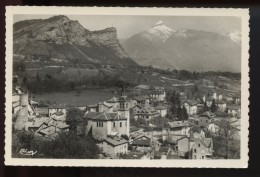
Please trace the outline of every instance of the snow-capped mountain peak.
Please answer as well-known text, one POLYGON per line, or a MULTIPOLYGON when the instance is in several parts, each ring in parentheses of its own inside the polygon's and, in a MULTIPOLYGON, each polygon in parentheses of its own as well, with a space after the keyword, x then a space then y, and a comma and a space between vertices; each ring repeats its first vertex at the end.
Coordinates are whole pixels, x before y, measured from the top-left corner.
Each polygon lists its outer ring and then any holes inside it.
POLYGON ((155 36, 164 41, 170 37, 173 33, 174 31, 170 28, 168 26, 164 25, 164 22, 163 21, 159 21, 154 24, 156 25, 154 25, 150 28, 145 31, 147 32, 151 35, 155 36))

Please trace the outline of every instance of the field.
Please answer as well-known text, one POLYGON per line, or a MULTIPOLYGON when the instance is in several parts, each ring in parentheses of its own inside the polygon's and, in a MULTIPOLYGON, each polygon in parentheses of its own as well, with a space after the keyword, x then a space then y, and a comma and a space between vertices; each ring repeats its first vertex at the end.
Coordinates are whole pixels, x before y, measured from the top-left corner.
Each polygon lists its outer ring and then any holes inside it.
POLYGON ((100 101, 104 101, 110 99, 115 96, 119 97, 118 96, 117 94, 112 93, 112 90, 106 89, 90 89, 86 90, 82 90, 78 97, 76 91, 60 92, 51 92, 39 94, 35 95, 37 94, 32 95, 35 101, 43 101, 48 102, 51 104, 66 104, 76 106, 85 106, 91 104, 95 104, 99 102, 100 101))

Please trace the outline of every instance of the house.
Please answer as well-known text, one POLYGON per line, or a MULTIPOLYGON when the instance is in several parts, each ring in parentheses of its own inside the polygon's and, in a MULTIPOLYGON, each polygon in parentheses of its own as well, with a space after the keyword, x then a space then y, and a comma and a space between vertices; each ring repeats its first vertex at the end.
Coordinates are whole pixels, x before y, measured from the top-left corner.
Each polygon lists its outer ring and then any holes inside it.
POLYGON ((148 96, 144 95, 140 96, 137 96, 133 97, 130 101, 131 107, 135 106, 136 105, 140 105, 149 106, 150 102, 150 98, 148 96))
POLYGON ((64 115, 66 115, 66 111, 68 107, 68 106, 60 104, 59 105, 53 104, 55 105, 52 105, 48 107, 48 114, 50 118, 54 113, 60 112, 63 112, 64 115))
POLYGON ((217 95, 216 91, 212 90, 209 90, 208 93, 208 97, 212 97, 215 101, 217 99, 217 95))
POLYGON ((103 102, 99 102, 98 104, 92 105, 88 105, 86 109, 87 109, 88 112, 111 112, 109 113, 113 112, 113 105, 109 104, 111 103, 103 102))
POLYGON ((37 133, 47 138, 54 139, 58 136, 58 132, 61 131, 55 126, 52 125, 47 127, 43 129, 42 129, 39 131, 37 133))
POLYGON ((101 140, 107 137, 107 135, 116 135, 118 136, 125 135, 129 136, 129 131, 130 121, 127 117, 123 116, 118 113, 110 113, 106 112, 102 113, 94 112, 87 112, 84 117, 87 121, 87 125, 86 130, 87 133, 91 133, 89 132, 91 129, 92 137, 96 139, 101 140))
POLYGON ((41 104, 33 106, 34 110, 36 114, 36 116, 40 116, 49 117, 49 112, 48 105, 41 105, 43 104, 39 105, 41 104))
POLYGON ((52 117, 57 120, 62 121, 66 121, 66 117, 64 113, 62 111, 58 111, 58 112, 52 114, 52 117))
POLYGON ((191 115, 197 114, 197 109, 198 109, 197 105, 198 103, 194 100, 186 100, 182 103, 182 107, 183 105, 186 109, 188 114, 191 115))
POLYGON ((39 131, 47 127, 48 127, 48 123, 46 121, 39 119, 34 120, 36 119, 32 120, 34 121, 28 122, 26 124, 25 129, 26 131, 35 132, 39 131))
POLYGON ((233 100, 234 94, 230 93, 225 95, 224 96, 225 100, 228 102, 233 102, 233 100))
POLYGON ((219 110, 223 112, 227 111, 226 110, 227 105, 225 101, 221 100, 216 100, 216 102, 215 102, 218 107, 218 111, 219 110))
POLYGON ((167 122, 164 128, 163 129, 163 140, 167 139, 168 134, 169 136, 178 135, 188 135, 189 130, 191 126, 191 124, 187 121, 174 121, 172 122, 167 122))
POLYGON ((212 138, 205 138, 199 139, 191 138, 190 141, 191 142, 190 145, 191 149, 190 150, 190 158, 193 159, 203 159, 205 160, 210 159, 212 158, 213 150, 213 143, 212 138))
POLYGON ((241 103, 240 96, 235 95, 234 97, 233 95, 233 100, 235 104, 240 104, 241 103))
POLYGON ((12 102, 12 113, 15 114, 20 111, 21 108, 20 103, 19 101, 15 102, 12 102))
POLYGON ((151 139, 149 137, 145 136, 143 136, 135 138, 131 144, 133 147, 134 148, 138 151, 145 152, 147 152, 151 150, 151 139))
POLYGON ((100 146, 101 151, 112 156, 115 155, 126 154, 128 150, 128 141, 122 138, 123 137, 115 136, 107 136, 99 143, 98 144, 99 148, 100 146))
POLYGON ((197 125, 192 126, 189 130, 189 135, 187 135, 191 138, 205 138, 205 133, 203 129, 199 126, 197 125))
POLYGON ((202 79, 202 85, 209 87, 213 87, 212 88, 215 86, 214 82, 211 81, 207 79, 202 79))
POLYGON ((198 121, 197 125, 203 127, 204 127, 211 121, 210 117, 202 115, 201 115, 197 118, 198 120, 198 121))
POLYGON ((175 150, 177 151, 177 155, 183 158, 187 158, 185 159, 189 158, 189 154, 190 148, 189 149, 190 138, 186 136, 181 137, 183 138, 178 139, 176 145, 175 150))
POLYGON ((29 103, 28 94, 21 94, 20 97, 20 104, 23 108, 24 107, 28 106, 29 103))
POLYGON ((239 116, 241 112, 241 108, 240 107, 242 106, 238 105, 232 104, 234 105, 227 105, 227 113, 232 115, 235 116, 239 116))
POLYGON ((206 102, 207 107, 211 107, 212 104, 214 99, 213 97, 207 97, 202 99, 206 101, 203 102, 206 102))
POLYGON ((157 113, 159 113, 161 117, 166 117, 167 113, 168 115, 168 110, 167 106, 163 105, 159 104, 161 105, 159 105, 153 108, 155 109, 157 113))
POLYGON ((150 95, 150 97, 153 101, 164 102, 166 99, 166 93, 164 89, 165 88, 158 88, 154 89, 150 95))
POLYGON ((166 157, 168 157, 170 153, 168 153, 172 150, 168 147, 160 147, 159 150, 154 152, 154 159, 169 159, 166 157))
POLYGON ((161 115, 152 107, 143 107, 142 109, 137 111, 134 116, 135 119, 141 118, 146 120, 150 120, 150 119, 155 117, 159 117, 161 115))
POLYGON ((213 133, 214 134, 219 134, 220 130, 220 128, 217 122, 215 121, 211 122, 210 122, 207 127, 209 132, 213 133))

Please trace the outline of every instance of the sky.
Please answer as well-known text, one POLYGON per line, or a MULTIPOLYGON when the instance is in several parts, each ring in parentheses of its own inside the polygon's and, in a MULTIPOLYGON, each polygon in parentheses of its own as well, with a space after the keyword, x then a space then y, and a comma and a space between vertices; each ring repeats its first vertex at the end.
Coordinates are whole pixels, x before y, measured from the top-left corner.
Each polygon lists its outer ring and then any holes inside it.
MULTIPOLYGON (((79 21, 82 26, 87 29, 92 31, 95 30, 101 30, 110 27, 116 27, 117 31, 118 38, 125 39, 130 37, 151 27, 157 22, 163 20, 164 24, 174 30, 183 29, 190 29, 201 30, 225 34, 232 31, 237 30, 241 31, 241 17, 221 16, 185 16, 117 16, 113 15, 109 16, 97 15, 70 15, 62 14, 67 16, 70 19, 79 21)), ((51 17, 55 15, 26 15, 14 15, 14 23, 19 21, 33 19, 46 19, 51 17)))

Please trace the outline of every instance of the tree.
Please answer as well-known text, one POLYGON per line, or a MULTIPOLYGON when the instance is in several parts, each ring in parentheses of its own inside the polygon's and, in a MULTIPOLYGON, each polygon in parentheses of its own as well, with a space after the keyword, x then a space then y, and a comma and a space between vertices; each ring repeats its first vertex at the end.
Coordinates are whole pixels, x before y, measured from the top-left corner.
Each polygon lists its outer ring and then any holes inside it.
POLYGON ((85 126, 81 124, 83 122, 84 112, 77 108, 71 108, 67 110, 66 117, 66 121, 70 126, 70 130, 74 132, 77 132, 77 127, 81 126, 85 126))
POLYGON ((224 118, 220 120, 217 125, 219 126, 219 131, 217 135, 215 136, 213 136, 214 145, 214 149, 215 153, 222 156, 226 159, 228 159, 239 158, 240 150, 239 140, 235 140, 234 141, 233 136, 236 130, 234 129, 229 121, 224 118))
POLYGON ((187 120, 188 118, 188 114, 186 109, 183 105, 182 110, 182 120, 187 120))
POLYGON ((218 108, 215 102, 215 99, 213 99, 212 103, 210 108, 211 112, 216 112, 218 108))
POLYGON ((81 137, 72 132, 61 132, 58 137, 51 141, 43 142, 42 146, 41 151, 46 157, 50 158, 54 158, 75 159, 93 159, 97 158, 97 154, 99 153, 99 149, 95 143, 94 140, 88 137, 81 137))

